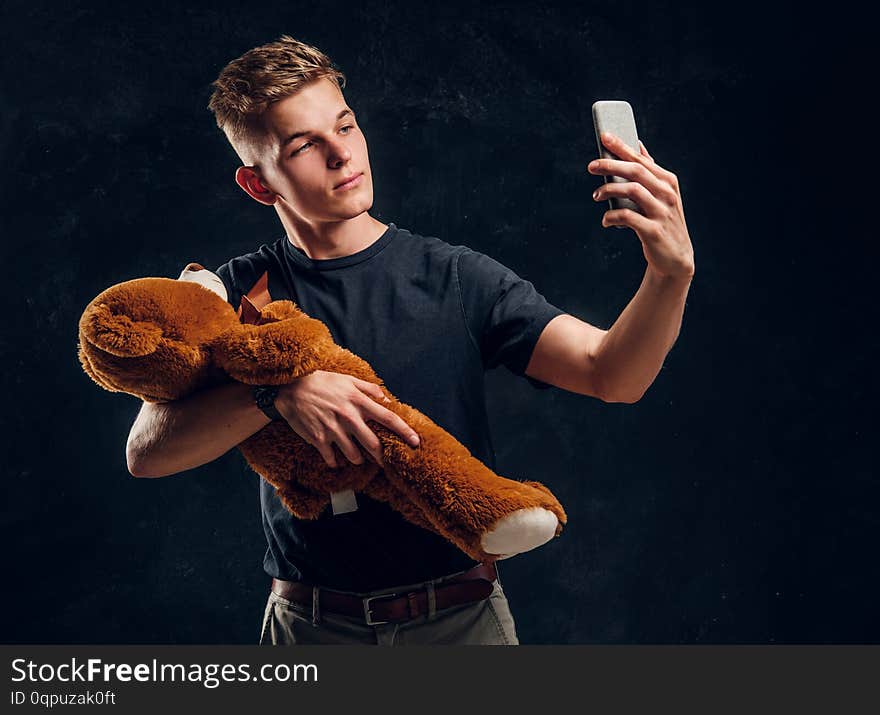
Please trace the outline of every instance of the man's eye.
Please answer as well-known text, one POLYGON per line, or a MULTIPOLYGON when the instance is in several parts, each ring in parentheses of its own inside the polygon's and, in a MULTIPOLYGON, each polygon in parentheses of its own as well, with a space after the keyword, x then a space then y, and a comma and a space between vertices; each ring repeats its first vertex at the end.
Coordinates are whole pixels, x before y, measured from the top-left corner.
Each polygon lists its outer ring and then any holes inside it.
MULTIPOLYGON (((311 145, 311 142, 307 142, 298 149, 292 152, 291 157, 300 153, 307 147, 311 145)), ((346 129, 354 129, 353 125, 346 125, 339 130, 342 131, 346 129)))

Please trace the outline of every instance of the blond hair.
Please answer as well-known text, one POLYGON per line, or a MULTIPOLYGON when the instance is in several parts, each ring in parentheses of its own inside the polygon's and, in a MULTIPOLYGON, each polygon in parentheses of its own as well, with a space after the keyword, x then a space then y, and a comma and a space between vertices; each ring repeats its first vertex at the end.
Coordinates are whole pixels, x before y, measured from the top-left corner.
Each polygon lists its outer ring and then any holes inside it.
POLYGON ((333 80, 341 90, 345 85, 345 77, 324 53, 312 46, 299 41, 287 35, 282 35, 278 40, 252 49, 226 65, 211 86, 214 90, 207 107, 213 113, 217 123, 240 158, 247 165, 255 164, 265 145, 266 133, 260 117, 272 103, 293 94, 305 85, 317 79, 326 78, 333 80))

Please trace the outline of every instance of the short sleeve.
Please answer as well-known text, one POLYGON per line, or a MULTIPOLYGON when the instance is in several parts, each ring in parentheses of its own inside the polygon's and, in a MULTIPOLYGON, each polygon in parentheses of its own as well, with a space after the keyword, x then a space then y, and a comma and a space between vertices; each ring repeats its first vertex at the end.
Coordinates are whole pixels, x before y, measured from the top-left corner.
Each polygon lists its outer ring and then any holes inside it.
POLYGON ((259 260, 258 254, 248 254, 233 259, 216 268, 214 272, 226 288, 228 301, 236 310, 240 305, 242 296, 246 294, 257 281, 262 273, 266 270, 265 261, 259 260))
POLYGON ((520 277, 513 271, 490 257, 465 247, 458 255, 457 276, 465 320, 472 337, 480 350, 485 369, 492 369, 502 364, 515 374, 526 378, 535 388, 545 389, 552 386, 524 374, 534 348, 543 330, 551 320, 565 312, 547 301, 535 288, 532 283, 520 277))
POLYGON ((220 279, 227 291, 227 300, 234 308, 238 308, 236 301, 240 301, 241 296, 241 292, 237 287, 233 279, 231 268, 231 261, 216 268, 214 272, 220 279))

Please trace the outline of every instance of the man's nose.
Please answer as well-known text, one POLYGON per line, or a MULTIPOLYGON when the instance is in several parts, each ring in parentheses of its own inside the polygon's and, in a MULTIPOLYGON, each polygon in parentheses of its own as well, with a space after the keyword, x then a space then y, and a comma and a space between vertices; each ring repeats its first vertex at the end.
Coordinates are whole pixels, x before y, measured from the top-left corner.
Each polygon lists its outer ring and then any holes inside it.
POLYGON ((333 166, 337 166, 350 160, 351 156, 351 152, 345 142, 341 140, 335 140, 328 142, 328 161, 333 166))

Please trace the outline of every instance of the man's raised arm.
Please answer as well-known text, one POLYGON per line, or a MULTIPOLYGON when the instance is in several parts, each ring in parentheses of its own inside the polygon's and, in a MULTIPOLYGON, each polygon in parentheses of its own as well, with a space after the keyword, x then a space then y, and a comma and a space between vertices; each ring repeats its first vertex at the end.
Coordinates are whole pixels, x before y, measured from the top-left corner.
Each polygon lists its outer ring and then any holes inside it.
POLYGON ((613 197, 628 198, 640 206, 642 214, 628 208, 605 211, 602 226, 625 226, 633 229, 641 242, 648 265, 639 290, 609 330, 603 331, 572 316, 558 316, 547 325, 535 346, 526 375, 577 393, 596 396, 607 402, 637 402, 653 382, 680 331, 687 293, 695 272, 694 252, 685 221, 679 183, 676 176, 656 163, 641 142, 638 153, 617 137, 603 134, 602 141, 618 159, 596 159, 588 167, 590 173, 623 177, 630 181, 604 183, 593 193, 594 200, 603 201, 613 197))

